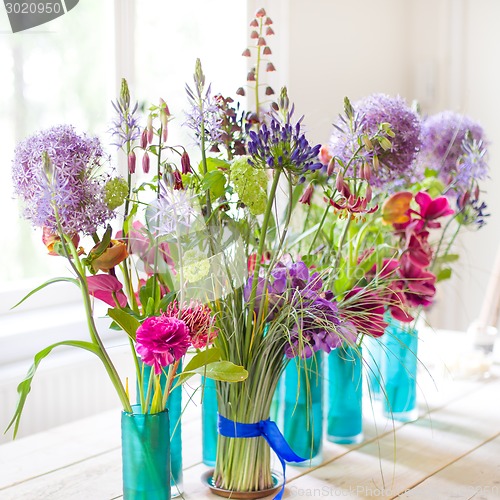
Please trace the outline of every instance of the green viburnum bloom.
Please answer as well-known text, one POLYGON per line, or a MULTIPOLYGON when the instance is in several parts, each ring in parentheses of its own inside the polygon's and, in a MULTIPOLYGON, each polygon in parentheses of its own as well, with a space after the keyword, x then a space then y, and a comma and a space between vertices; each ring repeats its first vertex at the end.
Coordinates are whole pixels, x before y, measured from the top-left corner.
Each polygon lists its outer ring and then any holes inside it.
POLYGON ((183 270, 184 278, 193 283, 205 278, 209 274, 210 268, 210 263, 205 254, 197 249, 190 249, 185 252, 183 258, 183 270))
POLYGON ((128 185, 126 180, 118 177, 119 178, 113 178, 108 181, 105 186, 105 195, 104 200, 107 206, 110 210, 114 210, 123 204, 128 194, 128 185))
POLYGON ((252 215, 260 215, 264 213, 267 205, 267 189, 268 179, 265 170, 256 168, 248 163, 249 156, 241 156, 236 159, 231 166, 231 178, 234 184, 235 189, 240 199, 248 208, 252 215))

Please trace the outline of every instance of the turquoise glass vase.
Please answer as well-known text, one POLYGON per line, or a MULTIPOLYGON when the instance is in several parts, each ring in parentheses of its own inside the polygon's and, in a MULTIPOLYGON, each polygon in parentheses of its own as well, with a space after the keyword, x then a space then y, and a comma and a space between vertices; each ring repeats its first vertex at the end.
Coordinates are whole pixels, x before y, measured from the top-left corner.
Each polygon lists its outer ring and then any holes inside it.
POLYGON ((295 453, 306 460, 294 465, 301 466, 310 466, 320 464, 322 456, 323 424, 323 351, 318 351, 307 359, 295 358, 290 361, 285 369, 280 386, 282 395, 283 406, 278 419, 281 425, 285 439, 295 453))
POLYGON ((377 400, 381 399, 381 366, 383 351, 382 345, 383 341, 382 338, 378 338, 367 335, 363 336, 363 366, 365 386, 369 396, 373 400, 377 400))
POLYGON ((154 414, 141 414, 140 405, 133 405, 133 413, 122 412, 121 425, 122 448, 123 486, 123 499, 128 500, 165 500, 171 498, 170 475, 170 435, 164 430, 169 428, 169 415, 167 410, 154 414))
POLYGON ((182 385, 172 391, 169 396, 167 402, 167 408, 169 412, 170 445, 171 473, 171 494, 172 498, 182 495, 183 489, 183 478, 182 447, 182 427, 181 423, 182 409, 182 385))
MULTIPOLYGON (((166 407, 169 412, 169 423, 168 430, 170 438, 170 450, 171 498, 176 497, 181 495, 183 491, 182 452, 182 426, 181 422, 182 408, 182 385, 170 392, 166 407)), ((148 385, 151 372, 151 366, 144 364, 140 366, 143 371, 143 389, 145 394, 147 393, 148 385)), ((160 379, 160 383, 163 391, 166 383, 166 378, 163 374, 160 379)), ((182 367, 180 363, 177 372, 178 373, 182 372, 182 367)))
POLYGON ((381 358, 381 367, 383 383, 383 392, 381 396, 384 415, 388 418, 404 422, 414 421, 418 418, 417 395, 417 369, 418 331, 409 324, 391 320, 383 337, 384 352, 381 358))
POLYGON ((328 357, 328 405, 327 428, 327 439, 332 442, 343 444, 355 444, 361 442, 363 438, 362 419, 362 388, 363 382, 362 371, 362 349, 357 346, 342 345, 330 353, 328 357))
POLYGON ((216 458, 218 433, 217 428, 217 415, 218 411, 217 400, 216 383, 214 380, 202 377, 202 457, 204 464, 211 467, 215 466, 216 458))

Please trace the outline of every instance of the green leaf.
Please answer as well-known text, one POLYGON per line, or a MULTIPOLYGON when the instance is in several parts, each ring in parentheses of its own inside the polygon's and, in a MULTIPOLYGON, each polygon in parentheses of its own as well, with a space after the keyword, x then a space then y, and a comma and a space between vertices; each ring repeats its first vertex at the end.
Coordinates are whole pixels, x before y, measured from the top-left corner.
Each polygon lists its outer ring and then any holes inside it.
POLYGON ((59 346, 68 346, 80 348, 91 352, 97 355, 102 361, 102 354, 98 347, 93 343, 82 341, 70 341, 63 341, 50 345, 35 355, 33 364, 28 371, 24 380, 18 385, 17 390, 19 397, 14 415, 5 431, 5 434, 14 424, 14 438, 16 437, 23 409, 28 395, 31 390, 31 386, 32 380, 41 361, 50 354, 53 349, 59 346))
POLYGON ((209 172, 203 177, 202 182, 202 188, 205 190, 210 190, 213 195, 217 198, 222 196, 224 193, 227 180, 223 172, 219 170, 214 170, 209 172))
POLYGON ((134 203, 126 219, 125 219, 123 227, 124 227, 124 237, 129 234, 131 230, 134 219, 135 221, 135 216, 137 212, 138 206, 138 204, 134 203))
POLYGON ((461 257, 457 254, 447 254, 437 257, 436 262, 443 263, 448 263, 455 262, 460 259, 458 258, 461 257))
POLYGON ((154 275, 147 280, 145 285, 140 289, 139 294, 140 301, 143 305, 146 310, 147 315, 155 314, 159 309, 160 302, 161 296, 161 292, 159 284, 157 278, 156 280, 154 275))
POLYGON ((141 323, 132 315, 128 313, 122 309, 116 308, 109 308, 107 312, 108 312, 109 317, 113 319, 115 323, 119 325, 123 331, 125 331, 130 338, 135 341, 136 332, 141 323))
POLYGON ((227 382, 240 382, 244 380, 248 377, 248 372, 241 366, 236 365, 228 361, 217 361, 193 370, 192 371, 210 379, 227 382))
POLYGON ((439 270, 436 276, 436 280, 437 282, 446 280, 447 279, 451 278, 452 272, 451 268, 443 268, 439 270))
POLYGON ((211 348, 197 353, 184 368, 182 372, 179 376, 177 382, 173 388, 174 388, 182 384, 198 372, 195 371, 209 364, 214 362, 219 361, 221 356, 220 349, 215 347, 211 347, 211 348))
MULTIPOLYGON (((215 171, 216 170, 220 168, 225 169, 229 169, 230 167, 229 163, 223 160, 218 158, 208 157, 207 159, 206 157, 207 172, 215 171)), ((200 173, 203 174, 203 164, 204 163, 200 162, 198 168, 200 173)))
POLYGON ((79 287, 80 286, 78 280, 74 278, 64 277, 58 277, 49 280, 45 282, 41 285, 31 291, 10 309, 13 309, 18 306, 31 296, 42 289, 51 284, 59 282, 67 282, 72 283, 79 287))
POLYGON ((426 167, 424 174, 424 175, 426 178, 433 177, 437 177, 438 175, 438 171, 433 169, 427 168, 426 167))
POLYGON ((188 372, 206 366, 206 365, 220 360, 221 356, 220 348, 214 347, 199 352, 189 361, 184 370, 188 372))
POLYGON ((176 292, 169 292, 164 295, 160 301, 159 307, 161 311, 165 311, 168 305, 174 300, 176 296, 176 292))

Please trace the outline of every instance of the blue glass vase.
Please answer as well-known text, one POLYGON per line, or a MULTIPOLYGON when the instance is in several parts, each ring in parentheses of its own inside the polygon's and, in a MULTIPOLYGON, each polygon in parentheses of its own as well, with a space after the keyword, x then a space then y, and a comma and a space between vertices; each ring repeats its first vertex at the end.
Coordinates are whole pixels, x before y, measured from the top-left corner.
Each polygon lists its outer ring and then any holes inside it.
POLYGON ((367 335, 363 336, 363 365, 365 385, 369 395, 373 400, 377 400, 381 399, 381 366, 383 351, 382 342, 383 342, 382 338, 377 338, 367 335))
MULTIPOLYGON (((182 455, 182 427, 181 423, 182 407, 182 387, 180 386, 170 392, 166 407, 169 413, 169 420, 170 452, 171 498, 182 495, 183 490, 182 455)), ((144 394, 147 394, 149 379, 151 372, 151 366, 145 364, 141 365, 143 371, 143 386, 144 394)), ((163 374, 159 380, 163 391, 166 383, 166 378, 163 374)), ((182 372, 182 366, 180 362, 177 373, 182 372)))
POLYGON ((154 414, 141 414, 140 405, 133 405, 133 413, 122 412, 121 425, 122 448, 123 486, 123 499, 128 500, 165 500, 171 498, 170 475, 170 435, 164 430, 169 428, 169 417, 168 410, 154 414))
POLYGON ((202 455, 204 464, 211 467, 215 466, 216 458, 218 433, 217 428, 217 415, 218 411, 217 400, 216 383, 214 380, 202 377, 202 455))
POLYGON ((285 439, 294 452, 306 460, 298 465, 308 466, 320 464, 322 458, 323 420, 323 351, 318 351, 309 358, 305 359, 296 358, 290 361, 286 368, 279 387, 281 389, 283 405, 282 414, 278 420, 281 424, 285 439))
POLYGON ((344 444, 355 444, 361 442, 363 437, 362 422, 362 349, 357 346, 342 345, 330 353, 328 357, 328 396, 327 439, 332 442, 344 444))
MULTIPOLYGON (((172 498, 182 495, 183 489, 183 482, 182 443, 182 427, 181 423, 182 409, 182 385, 172 391, 169 396, 167 402, 167 408, 169 412, 170 448, 171 470, 171 494, 172 498)), ((180 365, 178 370, 181 370, 180 365)))
POLYGON ((414 421, 418 418, 417 397, 417 365, 418 333, 411 325, 391 320, 383 337, 383 345, 384 351, 381 361, 383 384, 382 402, 384 415, 388 418, 404 422, 414 421))

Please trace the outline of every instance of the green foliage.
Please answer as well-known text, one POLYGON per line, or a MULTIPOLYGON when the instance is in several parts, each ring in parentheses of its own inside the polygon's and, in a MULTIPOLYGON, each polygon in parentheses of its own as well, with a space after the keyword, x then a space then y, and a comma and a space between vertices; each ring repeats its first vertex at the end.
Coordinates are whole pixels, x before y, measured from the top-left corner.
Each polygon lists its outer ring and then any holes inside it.
POLYGON ((16 437, 23 409, 28 395, 31 390, 31 386, 33 378, 41 361, 51 353, 53 349, 59 346, 67 346, 74 347, 86 350, 96 355, 102 360, 102 354, 98 347, 93 343, 81 341, 62 341, 51 345, 45 348, 36 354, 32 365, 28 371, 26 376, 18 386, 17 390, 19 397, 14 415, 7 428, 5 431, 6 432, 14 425, 14 438, 16 437))
POLYGON ((124 331, 125 331, 130 338, 135 341, 136 336, 136 332, 140 324, 136 317, 130 313, 122 309, 116 308, 108 308, 108 316, 114 320, 120 327, 124 331))

